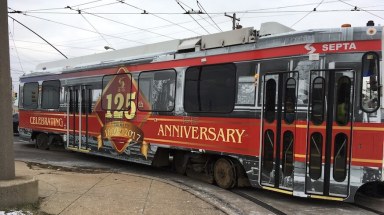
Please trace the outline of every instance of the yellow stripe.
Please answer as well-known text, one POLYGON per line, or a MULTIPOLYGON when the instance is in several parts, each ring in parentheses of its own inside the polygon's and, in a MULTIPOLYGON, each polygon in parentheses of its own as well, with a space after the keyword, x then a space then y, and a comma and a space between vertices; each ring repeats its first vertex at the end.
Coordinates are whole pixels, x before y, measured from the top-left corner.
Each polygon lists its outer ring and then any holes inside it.
POLYGON ((295 157, 304 158, 306 158, 306 155, 302 154, 295 154, 295 157))
POLYGON ((270 190, 276 192, 285 193, 283 194, 293 195, 293 192, 291 191, 284 190, 270 187, 264 186, 266 187, 262 187, 263 189, 270 190))
POLYGON ((66 148, 73 151, 84 152, 85 153, 89 153, 91 150, 80 149, 73 147, 68 147, 66 148))
MULTIPOLYGON (((381 160, 367 159, 352 158, 352 162, 359 162, 372 163, 376 163, 380 164, 384 161, 381 160)), ((300 158, 306 158, 306 155, 304 154, 295 154, 295 157, 300 158)), ((324 157, 325 156, 321 157, 324 158, 324 157)))
POLYGON ((365 159, 352 158, 352 161, 356 162, 360 162, 373 163, 377 163, 381 164, 382 162, 382 160, 365 159))
MULTIPOLYGON (((194 143, 181 141, 177 141, 161 139, 149 138, 145 138, 143 139, 147 142, 160 143, 164 143, 169 145, 171 143, 182 145, 187 145, 191 147, 203 147, 208 146, 212 148, 221 149, 225 146, 221 145, 202 145, 198 143, 194 143)), ((245 150, 241 148, 231 147, 226 146, 225 148, 227 149, 238 150, 243 150, 243 151, 245 150)))
MULTIPOLYGON (((357 131, 384 131, 384 127, 368 127, 354 126, 353 125, 352 130, 357 131)), ((350 130, 350 126, 333 126, 334 129, 345 130, 350 130)), ((316 129, 324 129, 327 127, 325 126, 319 126, 311 125, 311 128, 316 129)), ((296 128, 303 128, 307 129, 309 127, 306 125, 296 125, 296 128)))
POLYGON ((316 195, 310 195, 310 198, 323 199, 328 200, 339 201, 343 201, 344 199, 345 198, 335 197, 326 196, 316 195))

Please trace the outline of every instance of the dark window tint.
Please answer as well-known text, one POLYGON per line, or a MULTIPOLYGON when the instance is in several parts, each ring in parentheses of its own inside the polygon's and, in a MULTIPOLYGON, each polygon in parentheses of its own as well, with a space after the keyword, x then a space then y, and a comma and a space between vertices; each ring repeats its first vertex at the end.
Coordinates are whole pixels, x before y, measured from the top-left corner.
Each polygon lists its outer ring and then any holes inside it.
POLYGON ((264 134, 263 149, 263 170, 265 173, 269 173, 272 171, 273 167, 273 163, 274 159, 273 160, 274 146, 274 132, 271 130, 266 130, 264 134))
POLYGON ((60 87, 61 89, 60 81, 58 80, 52 80, 48 81, 44 81, 42 84, 42 95, 41 108, 46 109, 58 109, 60 105, 60 87))
POLYGON ((199 67, 194 67, 190 68, 186 71, 185 78, 184 101, 184 107, 186 112, 204 112, 227 113, 232 112, 235 104, 236 86, 236 68, 234 64, 223 64, 221 65, 214 65, 199 67))
POLYGON ((293 170, 293 155, 294 137, 292 132, 290 131, 285 131, 283 137, 283 150, 282 165, 282 169, 284 176, 289 176, 292 174, 293 170))
POLYGON ((82 89, 81 91, 82 101, 82 105, 81 103, 82 108, 82 112, 83 114, 87 113, 91 113, 92 111, 92 90, 90 89, 82 89))
POLYGON ((117 111, 129 110, 131 102, 131 100, 133 97, 131 94, 131 73, 123 73, 121 74, 107 75, 102 77, 102 97, 101 102, 103 110, 119 110, 117 111))
POLYGON ((72 113, 78 113, 79 110, 78 105, 79 96, 78 94, 78 90, 72 89, 70 90, 69 91, 69 112, 72 113))
POLYGON ((334 145, 334 154, 333 173, 333 177, 336 181, 341 182, 345 180, 347 172, 346 168, 347 162, 347 154, 348 138, 344 133, 340 133, 335 136, 334 145))
POLYGON ((23 107, 26 109, 34 109, 38 108, 39 87, 39 84, 36 82, 31 82, 33 83, 25 83, 23 89, 23 107))
POLYGON ((272 122, 275 120, 275 109, 276 91, 276 82, 274 79, 270 79, 266 82, 265 93, 265 104, 264 113, 266 121, 271 123, 272 122))
POLYGON ((321 177, 322 167, 322 155, 323 137, 320 133, 316 132, 310 136, 310 145, 309 164, 309 175, 311 179, 316 180, 320 178, 321 177))
POLYGON ((351 82, 349 77, 345 76, 339 79, 337 84, 337 88, 336 109, 336 113, 335 111, 336 117, 336 122, 341 125, 345 125, 348 124, 349 120, 350 107, 351 91, 351 82))
POLYGON ((311 116, 311 120, 313 124, 317 125, 321 124, 324 120, 324 114, 325 86, 325 82, 324 78, 320 77, 318 77, 313 80, 312 87, 312 91, 311 110, 312 108, 311 116))
POLYGON ((374 112, 379 108, 380 104, 380 77, 379 66, 380 68, 379 58, 378 54, 373 52, 369 52, 364 54, 362 58, 362 77, 361 82, 362 80, 361 87, 362 85, 361 92, 361 107, 363 111, 368 112, 374 112))
POLYGON ((165 70, 161 71, 154 71, 144 72, 140 73, 139 78, 139 92, 142 96, 139 96, 138 105, 139 110, 146 111, 171 111, 174 109, 175 101, 176 74, 174 70, 165 70), (149 105, 143 105, 148 101, 149 105))
POLYGON ((291 78, 287 79, 285 88, 284 107, 284 119, 287 124, 290 124, 294 122, 295 118, 296 90, 296 82, 294 78, 291 78))

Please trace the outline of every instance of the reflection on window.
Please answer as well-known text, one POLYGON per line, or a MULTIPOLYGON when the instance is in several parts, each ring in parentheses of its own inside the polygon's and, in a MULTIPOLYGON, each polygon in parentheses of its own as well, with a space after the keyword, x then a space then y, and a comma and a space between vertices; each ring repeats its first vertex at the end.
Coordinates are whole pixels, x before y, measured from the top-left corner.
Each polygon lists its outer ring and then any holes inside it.
POLYGON ((236 68, 234 64, 222 64, 220 65, 211 65, 199 67, 192 67, 187 69, 185 76, 184 103, 184 108, 186 112, 225 113, 229 113, 233 111, 236 97, 236 68))
POLYGON ((361 100, 361 107, 363 111, 368 112, 372 112, 376 111, 379 107, 380 102, 379 91, 380 86, 379 67, 379 58, 377 54, 373 52, 369 52, 364 54, 362 60, 362 77, 361 100))
POLYGON ((311 120, 313 124, 317 125, 321 124, 324 120, 324 114, 325 86, 325 82, 324 78, 320 77, 318 77, 313 80, 312 86, 312 90, 311 109, 312 109, 311 116, 311 120))
POLYGON ((335 113, 336 115, 336 122, 341 125, 345 125, 348 124, 349 120, 350 107, 351 91, 351 82, 349 77, 345 76, 343 76, 338 80, 337 87, 336 109, 335 113))
POLYGON ((92 108, 93 110, 95 106, 98 101, 101 97, 102 90, 100 89, 93 89, 91 94, 92 96, 92 108))
POLYGON ((255 77, 253 76, 240 76, 238 80, 238 89, 237 100, 236 104, 241 105, 254 105, 255 103, 255 77))
POLYGON ((320 133, 316 132, 311 135, 310 139, 310 143, 309 162, 309 174, 310 178, 314 180, 318 180, 321 176, 322 172, 322 153, 323 141, 323 137, 320 133))
POLYGON ((160 71, 152 71, 144 72, 140 73, 139 78, 139 92, 141 96, 139 96, 138 105, 139 110, 144 111, 173 111, 175 103, 175 98, 176 76, 176 71, 172 70, 162 70, 160 71), (149 106, 143 104, 149 103, 149 106))
POLYGON ((44 81, 42 84, 42 93, 41 108, 46 109, 58 109, 60 104, 60 86, 61 88, 60 81, 58 80, 52 80, 48 81, 44 81))
POLYGON ((296 82, 294 78, 290 78, 288 79, 287 79, 285 88, 284 107, 284 119, 287 124, 290 124, 294 122, 295 118, 295 114, 296 94, 296 82))
POLYGON ((245 106, 254 106, 256 101, 255 99, 258 76, 256 73, 256 64, 253 62, 245 62, 241 63, 237 63, 236 65, 237 69, 236 75, 237 79, 237 92, 236 105, 245 106))
POLYGON ((36 82, 33 82, 29 83, 25 83, 23 89, 23 107, 26 109, 34 109, 38 108, 39 87, 39 84, 36 82))
POLYGON ((275 109, 276 91, 276 82, 274 79, 270 79, 266 82, 265 93, 265 105, 264 112, 266 121, 272 123, 275 119, 275 109))
POLYGON ((336 181, 340 182, 344 181, 346 177, 347 171, 346 166, 347 168, 347 154, 348 138, 344 133, 340 133, 335 136, 334 147, 334 154, 333 173, 333 177, 336 181))
POLYGON ((264 134, 263 149, 263 172, 265 173, 269 173, 271 172, 273 168, 274 158, 273 154, 274 152, 274 132, 271 130, 266 130, 264 134))

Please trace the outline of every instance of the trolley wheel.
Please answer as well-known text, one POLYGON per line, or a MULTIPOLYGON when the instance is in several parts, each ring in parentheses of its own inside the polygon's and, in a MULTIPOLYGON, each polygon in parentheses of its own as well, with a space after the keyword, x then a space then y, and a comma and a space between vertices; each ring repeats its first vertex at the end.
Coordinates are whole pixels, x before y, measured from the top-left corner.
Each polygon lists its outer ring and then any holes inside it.
POLYGON ((224 158, 220 158, 215 162, 214 167, 214 178, 218 186, 225 189, 230 189, 234 187, 236 183, 236 169, 232 161, 228 159, 224 158))
POLYGON ((173 158, 173 166, 175 171, 179 174, 185 175, 186 173, 186 160, 185 156, 186 156, 184 152, 176 152, 173 158))
POLYGON ((38 149, 42 149, 45 150, 49 149, 49 142, 48 144, 49 139, 48 135, 44 133, 41 133, 37 135, 36 140, 36 145, 38 149))

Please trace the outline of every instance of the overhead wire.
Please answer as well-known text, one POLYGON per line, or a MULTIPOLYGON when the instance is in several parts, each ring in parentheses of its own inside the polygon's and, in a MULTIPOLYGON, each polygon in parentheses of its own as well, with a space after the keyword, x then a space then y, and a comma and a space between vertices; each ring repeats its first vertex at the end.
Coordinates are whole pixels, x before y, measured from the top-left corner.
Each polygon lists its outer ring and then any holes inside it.
POLYGON ((289 27, 292 27, 294 26, 301 21, 306 17, 313 12, 317 10, 317 6, 318 7, 322 4, 324 0, 321 0, 319 4, 318 2, 318 4, 314 9, 310 11, 297 21, 293 24, 289 27))
POLYGON ((102 7, 115 4, 119 3, 117 2, 111 2, 113 3, 102 4, 104 5, 99 5, 91 7, 85 8, 81 8, 81 10, 85 10, 92 9, 100 7, 102 7))
MULTIPOLYGON (((204 13, 200 10, 196 11, 190 6, 186 4, 180 0, 177 0, 177 1, 190 9, 190 11, 188 11, 184 10, 186 11, 185 14, 187 14, 191 16, 193 16, 190 14, 196 14, 203 20, 211 26, 214 26, 208 21, 207 20, 204 16, 203 18, 202 13, 204 13)), ((214 27, 215 29, 215 26, 214 27)))
POLYGON ((347 1, 339 0, 341 2, 348 5, 359 9, 370 14, 383 20, 384 20, 384 18, 373 13, 367 10, 364 10, 364 9, 353 5, 346 2, 347 1))
POLYGON ((102 0, 93 0, 93 1, 82 3, 77 5, 73 5, 72 7, 76 7, 85 5, 97 2, 104 1, 102 0))
POLYGON ((40 35, 25 25, 12 17, 8 15, 8 17, 12 19, 18 23, 19 24, 26 28, 33 33, 43 40, 47 43, 58 52, 64 57, 67 58, 67 56, 65 55, 58 49, 52 44, 49 42, 44 38, 40 35))
MULTIPOLYGON (((56 44, 56 46, 60 47, 69 48, 76 49, 80 49, 94 51, 100 51, 100 49, 95 49, 80 47, 72 46, 60 45, 56 44)), ((29 43, 43 45, 48 45, 45 43, 32 41, 20 40, 14 40, 17 42, 25 43, 29 43)), ((98 36, 97 38, 99 38, 98 36)))
POLYGON ((88 24, 93 28, 106 43, 110 46, 111 46, 111 45, 107 39, 102 35, 92 23, 79 11, 79 13, 88 24))
POLYGON ((23 66, 22 66, 18 51, 14 38, 11 32, 9 32, 9 34, 13 42, 14 48, 15 46, 15 50, 20 66, 21 70, 24 71, 23 66))
POLYGON ((209 34, 211 33, 205 28, 191 15, 181 4, 179 0, 175 0, 178 5, 185 11, 185 13, 189 15, 197 24, 209 34))
POLYGON ((204 8, 198 0, 196 0, 198 7, 208 16, 218 29, 222 32, 222 30, 212 18, 209 14, 204 8))
MULTIPOLYGON (((73 28, 89 32, 94 33, 98 33, 95 31, 91 30, 75 26, 67 24, 60 22, 55 21, 48 19, 43 18, 31 15, 25 14, 23 15, 31 17, 38 19, 50 22, 62 25, 73 28)), ((119 39, 136 43, 141 44, 147 44, 140 41, 137 41, 124 38, 108 34, 103 33, 103 35, 110 37, 119 39)))
MULTIPOLYGON (((225 13, 235 13, 256 14, 263 14, 280 13, 284 12, 285 13, 307 13, 310 11, 306 10, 286 10, 264 11, 260 11, 238 10, 240 11, 210 12, 209 14, 221 15, 225 13)), ((106 15, 148 15, 141 12, 92 12, 93 14, 106 15)), ((42 14, 71 15, 77 15, 77 13, 75 12, 32 12, 20 11, 18 12, 7 12, 10 13, 15 13, 36 14, 42 14)), ((165 15, 192 15, 188 11, 184 13, 176 12, 154 12, 150 14, 165 15)), ((317 10, 315 11, 319 13, 340 12, 351 12, 351 10, 349 9, 329 9, 325 10, 317 10)), ((370 10, 363 10, 361 11, 368 12, 383 12, 384 10, 384 9, 372 9, 370 10)), ((205 13, 201 13, 197 15, 200 15, 205 13)), ((377 16, 380 18, 382 17, 377 16)))
POLYGON ((162 17, 147 11, 147 10, 142 9, 131 4, 129 4, 122 0, 116 0, 119 2, 134 8, 139 10, 143 11, 143 14, 149 14, 158 18, 162 20, 172 24, 173 25, 175 25, 186 30, 194 33, 198 35, 202 35, 199 33, 194 31, 179 24, 171 21, 162 17))
POLYGON ((119 24, 127 26, 133 28, 141 30, 145 32, 146 32, 158 35, 164 37, 172 39, 176 39, 176 38, 163 34, 162 34, 152 31, 142 28, 141 28, 131 25, 121 22, 111 19, 95 14, 84 11, 81 12, 87 14, 88 14, 99 18, 113 22, 119 24))

